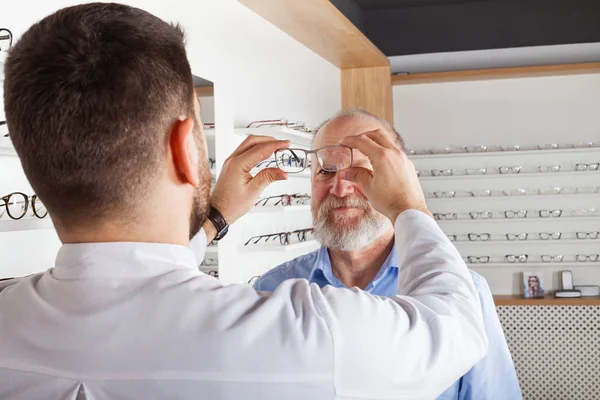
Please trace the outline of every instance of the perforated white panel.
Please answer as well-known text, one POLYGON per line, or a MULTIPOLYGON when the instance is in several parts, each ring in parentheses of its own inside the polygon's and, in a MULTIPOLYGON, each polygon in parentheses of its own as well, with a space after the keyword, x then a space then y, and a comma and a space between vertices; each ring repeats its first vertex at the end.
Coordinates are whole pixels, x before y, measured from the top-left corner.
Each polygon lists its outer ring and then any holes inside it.
POLYGON ((498 312, 515 365, 525 400, 600 400, 600 307, 588 306, 499 306, 498 312))

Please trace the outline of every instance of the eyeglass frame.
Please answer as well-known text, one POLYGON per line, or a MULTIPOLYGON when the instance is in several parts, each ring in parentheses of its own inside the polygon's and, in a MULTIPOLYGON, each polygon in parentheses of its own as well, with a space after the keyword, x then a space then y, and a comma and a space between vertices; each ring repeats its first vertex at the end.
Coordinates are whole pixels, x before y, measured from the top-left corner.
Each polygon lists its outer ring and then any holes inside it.
POLYGON ((283 207, 291 206, 293 199, 311 200, 311 196, 307 194, 280 194, 282 195, 270 196, 259 199, 255 204, 255 206, 261 206, 268 207, 267 203, 271 199, 280 199, 272 206, 277 206, 281 203, 283 207), (284 201, 285 198, 288 201, 284 201), (264 202, 264 204, 260 203, 264 202))
POLYGON ((245 246, 249 245, 252 240, 256 239, 252 245, 259 244, 260 240, 265 239, 265 244, 271 239, 276 240, 274 239, 279 238, 281 245, 289 245, 290 236, 295 233, 298 237, 299 242, 303 242, 307 241, 307 233, 315 232, 313 228, 307 228, 305 229, 296 230, 288 232, 281 232, 263 235, 254 236, 249 239, 244 245, 245 246))
POLYGON ((29 205, 31 202, 31 207, 34 214, 37 218, 41 219, 45 218, 48 214, 47 208, 45 213, 42 217, 38 212, 35 205, 36 201, 39 197, 35 194, 31 196, 26 195, 25 193, 19 192, 14 192, 0 198, 4 203, 0 202, 0 207, 6 207, 6 212, 9 217, 14 220, 19 220, 23 218, 27 215, 27 211, 29 210, 29 205), (16 218, 12 216, 9 210, 8 203, 9 198, 14 195, 19 195, 25 197, 25 204, 23 213, 20 217, 16 218))
POLYGON ((280 149, 275 152, 275 160, 278 168, 284 170, 284 169, 280 167, 279 162, 280 162, 277 155, 280 151, 290 151, 297 161, 299 161, 298 157, 293 151, 304 152, 307 156, 306 160, 309 162, 302 164, 302 170, 290 172, 288 171, 285 172, 294 174, 303 172, 307 167, 312 167, 309 156, 314 154, 320 167, 327 172, 333 173, 341 171, 337 169, 331 170, 327 170, 321 163, 319 159, 316 154, 321 150, 329 148, 344 148, 350 150, 350 164, 348 168, 352 167, 353 161, 353 150, 351 147, 344 145, 329 145, 313 150, 309 150, 298 148, 290 148, 280 149))
MULTIPOLYGON (((3 40, 8 39, 9 41, 8 49, 4 52, 8 52, 11 49, 13 41, 13 35, 11 31, 9 29, 5 28, 0 28, 0 40, 3 40), (5 31, 8 33, 7 36, 1 36, 1 35, 3 31, 5 31)), ((4 50, 0 50, 0 52, 2 51, 4 50)))

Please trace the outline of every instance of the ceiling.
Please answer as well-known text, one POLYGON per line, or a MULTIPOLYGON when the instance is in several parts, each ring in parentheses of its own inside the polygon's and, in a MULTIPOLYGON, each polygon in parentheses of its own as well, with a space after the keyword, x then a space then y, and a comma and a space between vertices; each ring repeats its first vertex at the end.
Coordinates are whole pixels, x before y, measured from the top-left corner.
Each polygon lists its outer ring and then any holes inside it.
POLYGON ((436 53, 562 45, 600 42, 600 0, 330 0, 343 13, 388 57, 436 53))

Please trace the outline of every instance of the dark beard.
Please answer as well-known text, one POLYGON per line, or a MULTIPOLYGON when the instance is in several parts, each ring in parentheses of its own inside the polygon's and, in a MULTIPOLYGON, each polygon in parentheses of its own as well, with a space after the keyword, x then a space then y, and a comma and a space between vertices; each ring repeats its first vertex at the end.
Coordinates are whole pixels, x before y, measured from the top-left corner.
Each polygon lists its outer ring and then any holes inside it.
POLYGON ((199 173, 200 181, 198 186, 195 191, 192 206, 190 218, 190 240, 198 233, 207 218, 210 208, 210 195, 211 181, 210 168, 207 156, 203 148, 198 144, 200 158, 204 161, 199 163, 199 173))

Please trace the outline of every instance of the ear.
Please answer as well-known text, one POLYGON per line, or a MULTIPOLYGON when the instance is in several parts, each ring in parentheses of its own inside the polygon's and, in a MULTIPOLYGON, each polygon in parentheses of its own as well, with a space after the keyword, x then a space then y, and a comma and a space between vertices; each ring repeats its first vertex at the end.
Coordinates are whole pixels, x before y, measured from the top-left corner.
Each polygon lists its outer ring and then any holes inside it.
POLYGON ((199 173, 199 156, 198 149, 194 135, 193 130, 195 122, 192 118, 187 118, 183 117, 175 123, 170 132, 169 137, 169 145, 173 159, 173 165, 175 173, 181 183, 188 183, 196 188, 200 183, 199 173))

